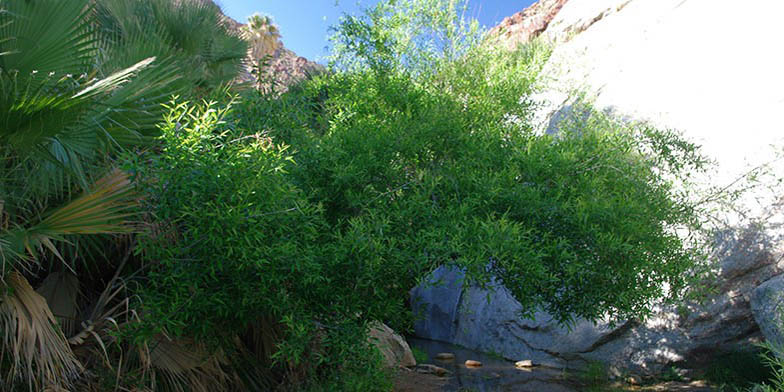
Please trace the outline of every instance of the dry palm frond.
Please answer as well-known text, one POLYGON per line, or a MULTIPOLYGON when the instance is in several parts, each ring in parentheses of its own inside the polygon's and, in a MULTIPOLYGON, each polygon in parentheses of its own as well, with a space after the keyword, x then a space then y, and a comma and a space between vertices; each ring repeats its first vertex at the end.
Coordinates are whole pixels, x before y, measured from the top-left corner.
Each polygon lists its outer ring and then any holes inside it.
POLYGON ((227 361, 222 353, 209 354, 203 346, 187 340, 171 340, 164 336, 159 335, 150 346, 142 348, 142 363, 147 365, 154 375, 153 380, 160 380, 162 385, 152 385, 153 390, 165 389, 180 392, 190 391, 197 392, 215 392, 236 390, 232 387, 237 385, 237 379, 224 371, 227 361))
POLYGON ((128 233, 131 229, 123 219, 133 215, 127 211, 134 203, 132 199, 132 187, 127 174, 119 170, 115 169, 95 183, 91 191, 70 202, 49 215, 34 228, 52 236, 72 234, 128 233))
POLYGON ((2 339, 2 356, 9 355, 10 370, 6 379, 9 384, 19 380, 26 381, 30 387, 39 390, 46 388, 66 388, 81 374, 82 366, 75 357, 45 299, 34 290, 23 276, 15 270, 5 276, 5 293, 0 304, 0 328, 3 332, 2 339))
POLYGON ((26 251, 29 259, 35 260, 40 252, 47 249, 60 260, 64 260, 54 243, 63 240, 65 235, 82 234, 101 234, 124 233, 134 231, 127 221, 132 214, 129 209, 135 204, 133 188, 127 174, 119 170, 115 169, 95 183, 91 191, 84 194, 53 211, 41 221, 31 227, 12 230, 5 234, 6 245, 0 247, 0 259, 13 259, 14 255, 19 255, 26 251))

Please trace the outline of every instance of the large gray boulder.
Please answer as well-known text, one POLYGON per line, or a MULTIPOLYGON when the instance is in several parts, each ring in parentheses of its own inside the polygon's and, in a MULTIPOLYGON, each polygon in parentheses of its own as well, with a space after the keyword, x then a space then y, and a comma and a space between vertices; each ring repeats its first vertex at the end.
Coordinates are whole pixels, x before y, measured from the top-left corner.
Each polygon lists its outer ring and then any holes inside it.
POLYGON ((537 312, 534 320, 520 318, 522 307, 504 286, 494 283, 487 289, 463 286, 464 273, 456 268, 441 266, 433 272, 426 283, 415 288, 411 293, 411 302, 422 318, 415 322, 415 334, 420 337, 457 344, 471 349, 498 354, 510 360, 531 360, 535 363, 555 367, 563 367, 569 359, 580 359, 574 354, 590 350, 593 344, 606 338, 614 329, 605 324, 598 325, 585 321, 579 321, 570 332, 553 321, 552 317, 543 312, 537 312))
POLYGON ((474 350, 493 353, 514 361, 529 359, 538 364, 562 368, 582 368, 590 361, 598 361, 606 364, 612 373, 620 375, 630 371, 644 375, 655 375, 668 365, 687 367, 703 364, 718 352, 748 346, 762 338, 751 309, 750 300, 755 288, 781 271, 776 262, 780 256, 769 252, 754 253, 755 263, 747 263, 748 248, 759 242, 759 232, 749 230, 746 236, 722 239, 725 247, 716 251, 728 262, 719 275, 716 289, 719 293, 700 303, 685 304, 679 308, 659 308, 655 315, 644 322, 629 320, 614 323, 577 320, 570 330, 560 325, 548 314, 542 311, 536 312, 533 320, 521 318, 522 307, 502 285, 492 284, 486 289, 463 286, 463 272, 455 268, 443 266, 432 272, 426 282, 411 291, 412 308, 422 317, 414 324, 416 336, 460 345, 474 350))

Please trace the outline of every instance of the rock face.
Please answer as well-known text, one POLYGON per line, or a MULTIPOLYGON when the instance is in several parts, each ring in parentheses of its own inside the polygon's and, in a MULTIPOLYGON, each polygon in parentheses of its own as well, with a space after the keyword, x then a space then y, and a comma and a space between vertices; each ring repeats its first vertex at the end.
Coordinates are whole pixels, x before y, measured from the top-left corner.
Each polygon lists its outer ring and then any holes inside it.
MULTIPOLYGON (((731 184, 753 168, 767 165, 775 172, 784 173, 771 144, 783 146, 784 125, 779 118, 784 111, 784 58, 773 49, 784 28, 776 19, 784 13, 784 3, 761 0, 749 0, 742 5, 705 0, 542 0, 493 29, 497 44, 511 47, 537 36, 554 43, 553 52, 543 71, 543 87, 537 98, 541 105, 535 117, 542 132, 557 132, 559 122, 570 115, 578 92, 597 109, 629 120, 644 121, 660 128, 681 130, 685 137, 702 145, 704 153, 717 161, 717 170, 700 180, 704 186, 721 188, 731 184)), ((781 273, 783 216, 777 194, 759 189, 739 201, 737 206, 746 215, 729 214, 719 217, 727 223, 716 235, 716 248, 712 256, 718 273, 712 285, 717 293, 701 304, 685 304, 679 308, 660 308, 647 322, 627 321, 614 325, 579 321, 570 332, 556 325, 548 314, 539 311, 533 321, 519 318, 520 305, 505 288, 497 285, 490 292, 462 285, 462 272, 442 267, 431 274, 429 283, 412 290, 412 303, 426 317, 415 325, 416 335, 502 355, 511 360, 529 358, 538 364, 562 367, 581 367, 588 361, 602 361, 618 374, 625 370, 645 375, 656 373, 669 364, 688 367, 708 360, 716 352, 763 339, 781 339, 783 331, 772 318, 784 283, 781 273)))
POLYGON ((378 322, 371 326, 369 333, 369 341, 378 348, 384 358, 385 365, 390 368, 407 367, 411 367, 416 366, 416 362, 412 352, 406 340, 396 333, 385 324, 378 322))
POLYGON ((540 0, 521 12, 506 18, 489 32, 490 36, 498 37, 503 45, 512 48, 519 43, 525 43, 538 36, 544 31, 559 12, 567 0, 540 0))
POLYGON ((319 64, 298 55, 292 51, 284 47, 281 42, 279 47, 275 52, 266 71, 266 75, 272 78, 275 82, 275 90, 282 93, 288 90, 288 87, 304 79, 310 75, 322 72, 326 69, 319 64))

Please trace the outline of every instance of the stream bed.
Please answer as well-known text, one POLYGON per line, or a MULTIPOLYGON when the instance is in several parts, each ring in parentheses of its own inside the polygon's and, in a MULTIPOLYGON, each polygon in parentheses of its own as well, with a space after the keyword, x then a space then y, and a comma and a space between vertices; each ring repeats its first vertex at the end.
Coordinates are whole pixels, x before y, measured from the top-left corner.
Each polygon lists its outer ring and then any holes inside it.
POLYGON ((528 369, 519 369, 515 367, 515 363, 493 355, 481 353, 446 343, 409 337, 408 341, 411 347, 422 351, 428 355, 427 363, 441 367, 451 372, 442 391, 501 392, 513 391, 574 392, 585 390, 574 379, 574 375, 568 375, 564 370, 544 367, 535 367, 528 369), (448 360, 440 360, 435 358, 438 353, 453 353, 456 358, 448 360), (481 362, 483 366, 476 368, 469 368, 464 365, 466 360, 475 360, 481 362))

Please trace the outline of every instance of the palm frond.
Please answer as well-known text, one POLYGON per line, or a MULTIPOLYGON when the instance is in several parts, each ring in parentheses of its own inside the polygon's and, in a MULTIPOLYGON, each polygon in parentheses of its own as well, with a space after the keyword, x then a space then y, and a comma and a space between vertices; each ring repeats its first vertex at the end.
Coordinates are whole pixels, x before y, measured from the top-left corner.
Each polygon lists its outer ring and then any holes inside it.
POLYGON ((97 181, 91 191, 55 210, 39 223, 31 228, 31 232, 55 238, 70 234, 88 234, 127 233, 132 230, 124 220, 132 215, 128 210, 135 204, 131 198, 133 194, 133 189, 127 174, 118 169, 115 169, 104 177, 97 181))
POLYGON ((63 259, 55 246, 55 242, 65 240, 66 235, 83 234, 127 233, 133 230, 125 220, 132 215, 130 209, 135 203, 133 199, 133 189, 127 174, 115 169, 104 177, 96 182, 92 190, 54 210, 38 223, 29 227, 19 227, 0 234, 8 245, 0 248, 0 258, 10 260, 21 254, 25 254, 34 261, 42 251, 47 250, 62 260, 63 259))
POLYGON ((8 355, 7 361, 11 364, 5 382, 10 383, 23 381, 39 390, 49 387, 66 388, 78 377, 83 367, 75 357, 45 299, 35 291, 21 274, 11 271, 4 279, 5 292, 0 303, 0 328, 3 332, 2 337, 2 356, 8 355))
POLYGON ((225 356, 220 353, 209 354, 203 346, 190 341, 182 340, 173 341, 164 336, 157 336, 146 353, 146 361, 155 375, 154 380, 153 390, 169 390, 179 392, 190 391, 194 392, 227 391, 233 390, 237 380, 222 369, 227 363, 225 356))
POLYGON ((50 0, 23 1, 19 0, 3 1, 3 6, 6 12, 0 14, 0 36, 7 39, 3 46, 6 54, 0 58, 0 68, 7 71, 14 70, 23 75, 39 74, 43 76, 55 71, 58 75, 71 74, 78 75, 89 65, 96 53, 96 38, 88 17, 91 11, 90 0, 70 0, 66 1, 50 0))

